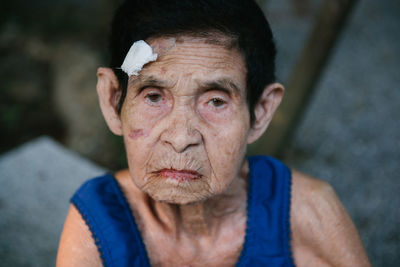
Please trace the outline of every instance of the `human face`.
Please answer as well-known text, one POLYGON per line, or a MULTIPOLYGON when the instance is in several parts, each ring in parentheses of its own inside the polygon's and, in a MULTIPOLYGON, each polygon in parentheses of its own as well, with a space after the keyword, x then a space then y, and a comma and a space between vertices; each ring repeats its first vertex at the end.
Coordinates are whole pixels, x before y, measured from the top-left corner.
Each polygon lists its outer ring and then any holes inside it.
MULTIPOLYGON (((130 174, 136 186, 156 200, 179 204, 185 204, 203 200, 217 195, 225 191, 238 175, 244 159, 250 125, 249 120, 249 112, 246 100, 246 68, 242 55, 235 49, 227 49, 222 44, 208 43, 203 39, 186 37, 176 39, 176 44, 154 62, 146 65, 138 76, 130 76, 127 93, 121 112, 122 132, 125 144, 130 174)), ((161 47, 171 39, 157 38, 148 42, 152 47, 161 47)))

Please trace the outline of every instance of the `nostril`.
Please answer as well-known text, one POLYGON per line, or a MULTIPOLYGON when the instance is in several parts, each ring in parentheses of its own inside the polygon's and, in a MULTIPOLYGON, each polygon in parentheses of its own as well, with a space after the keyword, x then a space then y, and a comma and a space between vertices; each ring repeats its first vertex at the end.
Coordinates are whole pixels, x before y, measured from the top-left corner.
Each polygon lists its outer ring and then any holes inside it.
POLYGON ((173 150, 179 153, 183 152, 190 148, 197 146, 201 143, 202 138, 199 132, 191 127, 184 126, 181 124, 171 125, 171 128, 166 131, 162 134, 162 141, 173 148, 173 150))

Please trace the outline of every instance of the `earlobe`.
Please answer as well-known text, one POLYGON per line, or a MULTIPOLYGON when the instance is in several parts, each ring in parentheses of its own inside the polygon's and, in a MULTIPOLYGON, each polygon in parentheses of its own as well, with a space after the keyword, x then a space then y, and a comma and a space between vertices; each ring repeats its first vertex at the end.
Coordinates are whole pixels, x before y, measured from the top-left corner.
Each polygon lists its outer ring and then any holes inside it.
POLYGON ((97 91, 101 110, 108 126, 113 133, 117 135, 122 135, 122 125, 117 109, 118 103, 121 96, 121 89, 120 91, 118 80, 112 69, 108 68, 98 68, 97 72, 97 76, 98 80, 97 83, 97 91))
POLYGON ((274 83, 265 87, 263 92, 261 96, 254 109, 255 119, 251 127, 248 137, 248 145, 254 142, 264 133, 268 126, 272 118, 282 99, 284 91, 284 87, 278 83, 274 83))

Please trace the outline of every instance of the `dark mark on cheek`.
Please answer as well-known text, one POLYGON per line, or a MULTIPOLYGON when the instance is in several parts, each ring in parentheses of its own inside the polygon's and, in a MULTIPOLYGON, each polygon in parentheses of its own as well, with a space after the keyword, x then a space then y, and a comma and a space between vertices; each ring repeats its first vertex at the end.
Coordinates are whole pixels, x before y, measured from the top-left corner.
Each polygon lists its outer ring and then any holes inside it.
POLYGON ((141 137, 146 137, 150 134, 147 132, 146 132, 142 129, 134 129, 136 130, 132 130, 129 134, 129 137, 134 140, 135 140, 141 137))

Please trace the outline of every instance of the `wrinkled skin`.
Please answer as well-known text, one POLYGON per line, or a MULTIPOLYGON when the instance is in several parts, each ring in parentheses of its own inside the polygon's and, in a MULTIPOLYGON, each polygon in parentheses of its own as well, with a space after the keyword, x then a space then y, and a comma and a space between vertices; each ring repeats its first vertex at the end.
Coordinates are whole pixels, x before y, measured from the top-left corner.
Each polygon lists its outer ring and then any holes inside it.
MULTIPOLYGON (((243 162, 250 129, 245 87, 246 73, 242 56, 234 49, 229 50, 217 45, 208 45, 196 40, 178 40, 176 45, 165 54, 160 56, 156 62, 148 64, 141 72, 139 76, 131 76, 121 114, 122 128, 131 176, 137 186, 156 200, 179 204, 183 204, 205 199, 222 193, 238 174, 243 162), (159 171, 167 169, 188 171, 194 175, 188 179, 181 173, 181 177, 163 176, 159 171)), ((156 39, 149 44, 158 47, 164 40, 156 39)))

